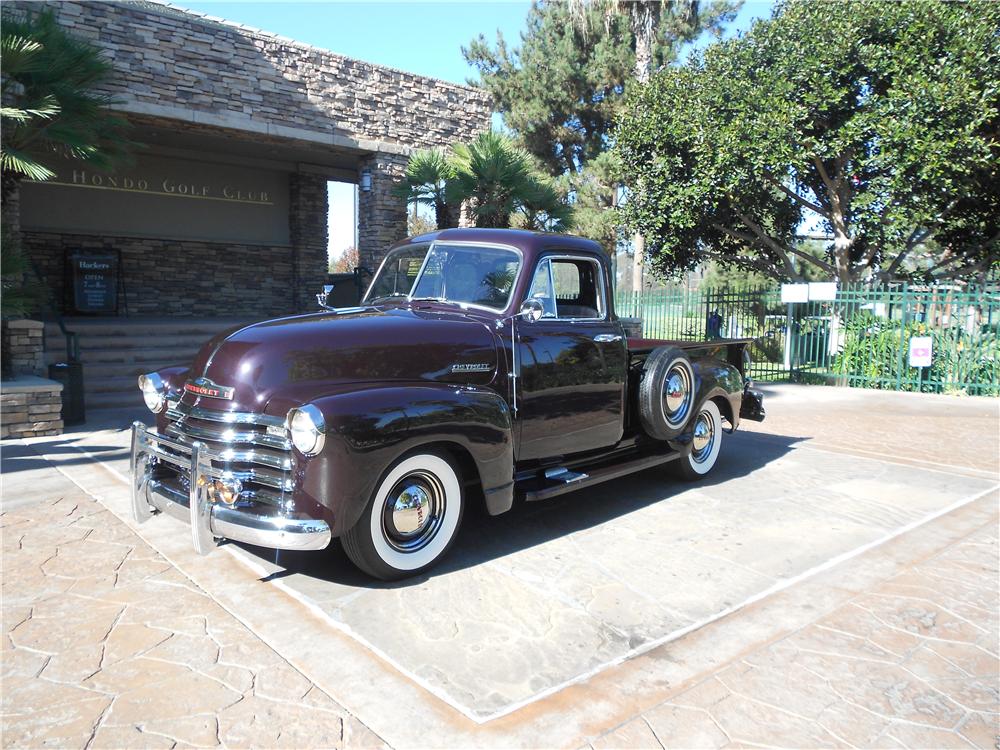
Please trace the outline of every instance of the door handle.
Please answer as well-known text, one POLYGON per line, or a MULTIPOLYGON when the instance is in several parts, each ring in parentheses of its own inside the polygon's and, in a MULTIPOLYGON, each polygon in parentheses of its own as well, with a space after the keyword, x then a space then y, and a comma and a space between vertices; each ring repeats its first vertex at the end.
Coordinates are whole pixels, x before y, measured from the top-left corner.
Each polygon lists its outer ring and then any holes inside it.
POLYGON ((600 343, 608 343, 620 341, 622 340, 622 336, 617 334, 609 334, 599 334, 594 336, 593 341, 600 343))

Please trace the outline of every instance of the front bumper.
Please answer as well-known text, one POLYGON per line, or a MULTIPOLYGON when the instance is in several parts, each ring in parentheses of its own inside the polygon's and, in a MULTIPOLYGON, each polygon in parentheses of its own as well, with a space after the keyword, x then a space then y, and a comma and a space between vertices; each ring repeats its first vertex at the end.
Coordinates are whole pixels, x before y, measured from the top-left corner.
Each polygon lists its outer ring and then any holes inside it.
POLYGON ((243 542, 263 547, 287 550, 318 550, 326 547, 331 539, 331 530, 325 521, 275 511, 232 507, 213 500, 211 490, 213 479, 225 479, 225 472, 212 466, 210 451, 200 441, 189 445, 162 435, 138 421, 132 425, 131 474, 132 514, 137 523, 142 523, 160 511, 190 523, 193 545, 198 554, 206 554, 215 546, 217 538, 243 542), (154 476, 157 460, 162 458, 177 466, 177 453, 190 455, 190 462, 185 469, 189 491, 185 491, 154 476), (162 450, 162 446, 169 448, 172 454, 162 450))

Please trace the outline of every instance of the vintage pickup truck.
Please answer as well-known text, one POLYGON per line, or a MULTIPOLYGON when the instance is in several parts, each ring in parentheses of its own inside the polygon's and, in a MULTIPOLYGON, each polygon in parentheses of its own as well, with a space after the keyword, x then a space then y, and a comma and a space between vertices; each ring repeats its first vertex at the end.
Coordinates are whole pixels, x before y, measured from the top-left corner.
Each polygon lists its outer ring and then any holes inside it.
POLYGON ((206 344, 190 367, 168 368, 139 377, 139 385, 156 425, 133 424, 132 459, 133 513, 140 522, 162 511, 189 520, 195 549, 205 554, 222 538, 275 549, 319 550, 339 536, 349 558, 366 573, 385 580, 415 575, 438 562, 456 539, 466 503, 482 501, 491 516, 508 511, 515 501, 538 501, 668 462, 686 479, 707 475, 718 459, 724 431, 735 429, 741 418, 763 420, 762 398, 747 378, 749 340, 670 341, 629 338, 615 313, 607 254, 596 243, 582 238, 514 230, 450 229, 405 240, 389 250, 358 308, 326 309, 321 312, 265 321, 226 332, 206 344))

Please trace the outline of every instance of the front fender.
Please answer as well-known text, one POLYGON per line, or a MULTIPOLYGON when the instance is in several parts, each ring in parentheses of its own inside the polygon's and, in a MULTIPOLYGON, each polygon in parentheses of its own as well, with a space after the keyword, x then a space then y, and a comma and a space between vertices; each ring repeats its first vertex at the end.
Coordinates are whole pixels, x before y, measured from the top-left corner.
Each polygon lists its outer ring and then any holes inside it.
POLYGON ((510 412, 505 401, 489 388, 421 383, 385 385, 329 395, 310 401, 323 413, 326 427, 326 441, 323 450, 315 457, 299 456, 296 484, 296 503, 301 510, 320 509, 335 535, 343 533, 357 522, 386 470, 402 455, 422 445, 443 444, 459 452, 464 451, 475 463, 489 512, 495 514, 509 509, 513 499, 513 447, 510 412))

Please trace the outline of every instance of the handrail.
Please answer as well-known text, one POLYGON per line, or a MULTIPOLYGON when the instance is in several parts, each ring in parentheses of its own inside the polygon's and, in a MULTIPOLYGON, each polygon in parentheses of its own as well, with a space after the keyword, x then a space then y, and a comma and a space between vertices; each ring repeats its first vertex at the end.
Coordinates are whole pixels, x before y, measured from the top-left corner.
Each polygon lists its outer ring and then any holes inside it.
POLYGON ((75 332, 69 331, 65 326, 62 316, 57 316, 56 320, 62 333, 66 340, 67 361, 75 363, 79 361, 79 335, 75 332))

